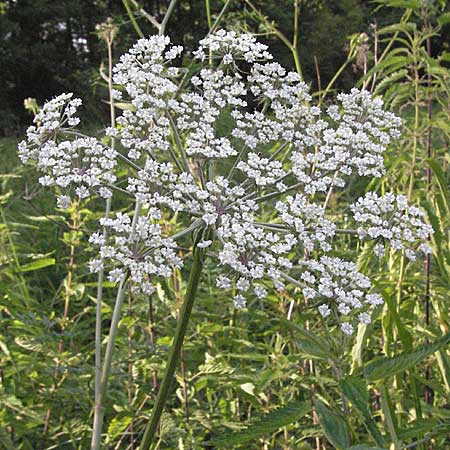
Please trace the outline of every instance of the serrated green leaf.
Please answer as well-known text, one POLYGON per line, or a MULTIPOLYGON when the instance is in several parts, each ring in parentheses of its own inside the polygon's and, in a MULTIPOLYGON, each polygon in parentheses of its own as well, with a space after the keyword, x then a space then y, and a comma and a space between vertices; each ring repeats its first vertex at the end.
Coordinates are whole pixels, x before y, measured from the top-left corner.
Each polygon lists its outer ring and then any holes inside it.
POLYGON ((450 362, 448 357, 445 351, 441 350, 436 353, 436 356, 439 369, 441 373, 447 393, 450 393, 450 362))
POLYGON ((251 424, 247 429, 231 433, 227 432, 220 436, 213 438, 208 444, 222 448, 231 447, 255 440, 264 435, 267 435, 298 420, 307 414, 311 409, 311 405, 305 402, 294 402, 281 408, 270 412, 251 424))
POLYGON ((365 378, 369 381, 375 381, 387 378, 401 372, 414 366, 443 347, 450 342, 450 333, 448 333, 444 336, 432 343, 419 346, 415 351, 402 353, 392 357, 385 357, 379 358, 365 366, 363 370, 365 378))
POLYGON ((427 162, 432 170, 438 182, 439 187, 442 196, 444 200, 446 209, 448 214, 450 211, 450 192, 447 181, 446 182, 445 176, 440 164, 436 160, 432 158, 427 158, 427 162))
POLYGON ((373 438, 378 446, 385 446, 384 440, 372 416, 368 407, 368 393, 366 384, 362 379, 354 377, 347 377, 339 381, 339 385, 344 395, 353 405, 357 410, 360 415, 367 430, 373 438))
POLYGON ((314 399, 314 402, 319 421, 326 437, 335 448, 339 450, 347 450, 351 444, 350 439, 351 434, 348 426, 344 418, 337 414, 327 407, 324 403, 317 399, 314 399))
POLYGON ((438 16, 437 20, 439 24, 441 27, 446 25, 450 23, 450 12, 446 12, 438 16))
POLYGON ((312 358, 323 359, 328 359, 330 356, 332 351, 329 345, 324 339, 309 331, 297 324, 282 318, 281 325, 293 332, 296 339, 295 340, 300 352, 312 358))
POLYGON ((122 433, 125 429, 131 422, 132 418, 128 415, 122 415, 120 414, 114 417, 113 417, 109 424, 108 429, 108 434, 110 438, 114 439, 122 433))

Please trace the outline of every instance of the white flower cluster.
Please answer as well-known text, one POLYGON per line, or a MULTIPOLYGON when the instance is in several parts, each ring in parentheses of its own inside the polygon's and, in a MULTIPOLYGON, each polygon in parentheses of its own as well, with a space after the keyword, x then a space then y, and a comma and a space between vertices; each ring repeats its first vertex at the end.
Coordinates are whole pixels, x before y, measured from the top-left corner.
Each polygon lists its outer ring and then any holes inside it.
POLYGON ((75 116, 77 110, 82 103, 81 99, 77 98, 73 99, 73 93, 64 93, 45 103, 33 120, 36 125, 30 126, 27 130, 27 139, 20 142, 18 147, 20 160, 25 164, 30 160, 37 160, 41 151, 41 147, 49 141, 53 141, 56 137, 57 131, 66 124, 70 127, 78 126, 79 122, 79 118, 75 116))
POLYGON ((239 35, 233 31, 218 30, 216 33, 210 34, 204 39, 200 41, 200 45, 197 51, 194 52, 195 57, 203 61, 211 51, 217 57, 223 58, 222 63, 227 66, 237 59, 242 59, 247 62, 252 63, 258 60, 265 60, 272 59, 272 55, 267 50, 267 46, 258 42, 252 35, 246 34, 239 35))
POLYGON ((128 214, 117 213, 115 218, 101 219, 101 223, 105 228, 107 239, 104 233, 94 233, 90 238, 90 242, 99 247, 99 259, 95 259, 90 262, 90 268, 92 272, 97 272, 103 267, 104 261, 109 261, 109 281, 118 282, 128 274, 131 281, 145 293, 150 295, 154 290, 152 279, 156 277, 169 278, 174 269, 182 267, 182 261, 175 253, 176 244, 173 240, 162 237, 161 227, 151 215, 140 216, 134 224, 128 214))
MULTIPOLYGON (((240 161, 236 167, 243 172, 247 177, 253 179, 257 186, 263 186, 276 184, 277 182, 281 183, 281 180, 286 174, 282 167, 282 163, 277 160, 273 161, 268 158, 262 158, 255 153, 249 153, 247 157, 247 161, 240 161)), ((280 184, 280 190, 284 190, 284 185, 280 184)))
POLYGON ((169 121, 163 114, 169 107, 178 86, 174 81, 181 71, 175 67, 166 67, 181 53, 182 48, 178 46, 170 47, 170 38, 162 36, 151 36, 150 38, 138 40, 128 53, 124 54, 114 69, 114 82, 123 87, 130 98, 131 106, 117 120, 119 128, 107 130, 108 134, 120 138, 122 144, 128 151, 128 158, 133 159, 139 159, 143 153, 148 154, 160 150, 167 150, 170 144, 166 141, 170 135, 169 121))
MULTIPOLYGON (((306 269, 300 277, 307 286, 302 290, 306 299, 314 299, 322 304, 318 307, 319 312, 324 318, 330 315, 334 306, 334 312, 348 318, 353 311, 359 312, 357 319, 360 323, 371 324, 371 317, 367 311, 368 307, 375 306, 383 303, 383 299, 377 294, 370 294, 366 291, 372 286, 370 280, 356 270, 356 265, 338 258, 324 256, 318 261, 303 261, 302 266, 306 269)), ((343 332, 349 335, 353 333, 354 328, 350 321, 344 320, 340 325, 343 332)))
MULTIPOLYGON (((356 90, 338 96, 338 102, 325 112, 313 104, 306 85, 297 73, 289 72, 273 61, 265 45, 258 43, 254 37, 221 30, 206 37, 194 57, 201 61, 208 59, 211 63, 194 74, 188 74, 174 64, 182 49, 171 45, 168 37, 155 36, 139 40, 114 69, 115 98, 130 102, 117 121, 117 129, 107 129, 107 134, 119 139, 123 154, 119 157, 129 167, 123 189, 139 206, 136 217, 123 213, 102 221, 107 233, 94 233, 90 242, 100 247, 99 258, 91 262, 91 271, 113 266, 108 276, 114 282, 127 277, 144 292, 151 293, 154 277, 166 277, 183 262, 175 253, 176 242, 200 233, 204 236, 197 245, 217 260, 220 273, 216 282, 219 289, 231 290, 235 307, 244 308, 252 297, 264 299, 273 285, 278 292, 294 286, 302 290, 304 297, 317 303, 321 315, 339 323, 344 333, 351 334, 354 321, 370 323, 369 307, 382 303, 381 297, 371 291, 370 279, 356 271, 354 263, 329 256, 338 230, 326 207, 330 190, 344 185, 350 175, 378 177, 383 174, 383 153, 392 139, 398 136, 399 118, 383 110, 382 103, 367 92, 356 90), (176 223, 186 228, 172 236, 164 236, 160 221, 176 216, 176 223)), ((30 131, 29 143, 22 146, 22 158, 26 163, 28 153, 48 175, 42 181, 64 187, 75 185, 82 197, 86 189, 96 188, 105 197, 114 179, 116 155, 90 138, 56 139, 65 122, 72 126, 76 104, 70 95, 46 104, 38 120, 45 128, 36 127, 30 131)), ((374 194, 353 207, 361 238, 389 239, 393 248, 409 250, 418 247, 422 249, 431 229, 423 223, 423 215, 396 197, 381 200, 374 194)))
POLYGON ((68 194, 72 188, 78 198, 83 199, 89 197, 92 191, 104 198, 109 198, 112 194, 110 187, 116 180, 115 170, 117 163, 116 159, 117 154, 114 150, 103 145, 96 139, 91 137, 76 137, 72 140, 67 140, 67 132, 79 123, 79 119, 74 115, 81 104, 81 100, 72 98, 72 94, 63 94, 46 103, 34 120, 37 125, 29 127, 27 131, 27 140, 19 143, 19 156, 24 163, 31 160, 36 162, 37 169, 46 174, 38 179, 43 186, 56 186, 65 192, 58 196, 57 206, 66 209, 70 206, 71 200, 68 194))
POLYGON ((338 104, 330 106, 327 111, 327 116, 323 119, 317 116, 305 127, 304 131, 297 144, 299 150, 293 153, 293 171, 300 182, 305 185, 305 191, 312 194, 317 191, 325 191, 331 186, 344 186, 346 177, 356 173, 361 176, 381 177, 385 171, 383 163, 383 154, 392 139, 399 136, 400 119, 393 114, 382 110, 383 104, 381 100, 372 98, 369 92, 352 89, 350 94, 338 94, 338 104), (315 148, 315 152, 308 149, 315 148))
POLYGON ((217 285, 222 288, 230 288, 234 282, 236 289, 239 293, 233 299, 236 306, 241 307, 245 306, 246 300, 244 293, 249 293, 251 289, 258 298, 262 299, 268 294, 261 284, 264 279, 272 280, 275 288, 280 291, 285 289, 283 278, 285 271, 289 271, 293 267, 288 255, 294 248, 298 241, 293 234, 270 232, 251 222, 249 216, 240 217, 239 214, 223 216, 221 225, 217 230, 217 234, 223 245, 218 254, 218 258, 222 266, 232 269, 227 277, 223 276, 219 277, 217 285))
POLYGON ((373 192, 369 192, 363 197, 359 198, 355 204, 351 205, 354 220, 358 223, 358 234, 360 239, 368 239, 375 240, 375 252, 378 257, 382 257, 385 252, 385 243, 389 243, 392 249, 400 251, 404 250, 406 257, 411 260, 415 260, 418 251, 427 254, 431 253, 431 248, 426 243, 433 232, 432 227, 424 222, 424 212, 419 208, 408 205, 407 198, 402 195, 396 195, 389 193, 383 196, 379 196, 373 192))
POLYGON ((307 198, 303 195, 297 193, 295 197, 287 196, 285 201, 281 201, 276 204, 276 210, 279 212, 281 220, 291 229, 303 247, 307 252, 312 252, 316 242, 322 251, 327 252, 331 250, 331 246, 329 242, 334 236, 336 227, 332 222, 324 217, 325 213, 324 208, 316 204, 309 204, 307 198))

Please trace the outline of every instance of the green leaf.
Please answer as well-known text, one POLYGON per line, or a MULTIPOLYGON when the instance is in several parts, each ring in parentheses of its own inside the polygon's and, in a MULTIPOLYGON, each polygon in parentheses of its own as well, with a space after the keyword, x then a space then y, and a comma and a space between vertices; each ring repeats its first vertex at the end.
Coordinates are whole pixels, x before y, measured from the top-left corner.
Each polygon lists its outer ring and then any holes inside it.
POLYGON ((234 353, 227 353, 226 356, 230 358, 236 359, 240 359, 254 361, 266 362, 268 360, 268 356, 266 355, 255 353, 244 353, 240 354, 234 353))
POLYGON ((379 358, 367 365, 363 370, 365 378, 369 381, 374 381, 384 379, 410 368, 413 367, 423 360, 443 347, 450 342, 450 332, 432 343, 419 346, 415 351, 402 353, 392 357, 385 357, 379 358))
POLYGON ((445 176, 440 164, 436 160, 432 158, 428 158, 427 161, 435 176, 438 182, 439 188, 443 197, 447 211, 447 213, 450 212, 450 191, 448 186, 448 182, 446 181, 445 176))
POLYGON ((378 446, 384 446, 385 444, 384 440, 374 420, 368 407, 368 402, 369 398, 366 384, 362 379, 354 377, 347 377, 339 381, 339 385, 344 395, 353 405, 357 410, 360 415, 367 430, 373 438, 378 446))
POLYGON ((444 383, 445 388, 448 394, 449 392, 450 394, 450 362, 447 355, 445 351, 441 350, 440 351, 436 353, 436 356, 438 364, 444 383))
POLYGON ((420 0, 383 0, 380 2, 384 4, 387 6, 395 8, 420 9, 420 0))
POLYGON ((285 319, 280 320, 281 326, 292 331, 295 337, 295 341, 301 353, 312 358, 323 359, 327 360, 333 352, 327 342, 322 338, 298 325, 298 324, 292 322, 285 319))
POLYGON ((114 106, 119 109, 122 110, 136 111, 136 109, 134 105, 132 103, 128 102, 114 102, 114 106))
POLYGON ((114 439, 121 434, 130 423, 131 423, 132 417, 128 415, 122 415, 120 414, 114 417, 113 417, 108 427, 108 434, 110 438, 114 439))
POLYGON ((350 440, 350 430, 345 420, 340 416, 327 407, 324 403, 319 400, 315 399, 314 402, 319 421, 326 437, 332 445, 339 450, 347 450, 351 443, 350 440))
POLYGON ((54 258, 42 258, 21 266, 20 267, 20 272, 25 272, 37 270, 43 268, 50 266, 55 265, 55 261, 56 262, 54 258))
POLYGON ((294 402, 279 409, 272 411, 250 424, 247 429, 232 433, 226 432, 221 436, 213 438, 208 444, 219 447, 217 448, 231 447, 255 440, 264 435, 267 435, 298 420, 307 414, 311 409, 311 405, 306 402, 294 402))
POLYGON ((450 12, 446 12, 442 14, 437 18, 438 23, 441 27, 446 25, 450 23, 450 12))
POLYGON ((377 447, 371 447, 365 444, 359 444, 349 448, 348 450, 386 450, 388 449, 377 447))

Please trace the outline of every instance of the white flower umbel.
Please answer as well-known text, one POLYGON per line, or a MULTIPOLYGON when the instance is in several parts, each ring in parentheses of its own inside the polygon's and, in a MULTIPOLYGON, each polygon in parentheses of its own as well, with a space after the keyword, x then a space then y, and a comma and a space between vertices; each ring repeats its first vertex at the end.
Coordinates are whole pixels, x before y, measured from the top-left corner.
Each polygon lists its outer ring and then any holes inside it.
MULTIPOLYGON (((373 291, 369 278, 357 271, 354 263, 337 257, 340 249, 333 243, 339 232, 375 240, 375 252, 382 255, 386 241, 412 259, 417 249, 428 251, 426 242, 431 231, 419 209, 407 205, 403 197, 368 195, 352 207, 358 231, 335 228, 336 214, 329 210, 331 191, 345 187, 350 177, 381 177, 384 173, 383 154, 392 139, 398 136, 400 119, 383 109, 383 103, 366 92, 355 89, 338 96, 337 103, 324 111, 314 105, 307 86, 297 73, 289 72, 273 61, 265 45, 257 42, 253 36, 220 30, 200 42, 192 72, 176 65, 183 48, 171 45, 169 37, 157 36, 139 40, 115 67, 113 97, 128 105, 106 133, 114 144, 112 149, 74 129, 79 123, 76 113, 81 101, 66 93, 46 103, 27 132, 27 139, 18 146, 22 162, 34 161, 41 174, 40 183, 58 190, 58 208, 70 207, 72 194, 82 200, 96 195, 108 198, 107 217, 99 222, 102 231, 92 234, 90 240, 99 253, 90 263, 91 272, 107 272, 110 280, 119 284, 99 384, 94 417, 93 450, 99 449, 106 392, 122 304, 128 288, 151 296, 158 279, 168 277, 181 266, 185 255, 192 259, 187 287, 164 376, 140 448, 150 449, 168 395, 206 259, 216 259, 217 287, 229 294, 230 302, 238 309, 250 307, 255 299, 261 302, 270 292, 297 289, 327 324, 350 336, 358 323, 369 325, 373 308, 383 303, 382 297, 373 291), (118 202, 111 196, 116 191, 123 197, 118 202), (175 223, 178 231, 171 233, 175 223)), ((339 223, 348 223, 340 212, 339 223)))
POLYGON ((396 195, 389 193, 383 196, 379 196, 373 192, 369 192, 363 197, 359 198, 357 202, 351 206, 353 217, 358 225, 358 234, 360 239, 371 239, 376 241, 375 252, 379 257, 384 255, 386 242, 394 250, 404 250, 406 258, 414 261, 419 251, 425 254, 431 253, 431 249, 426 243, 433 232, 432 227, 424 222, 424 212, 419 208, 408 205, 407 198, 402 195, 396 195))
POLYGON ((75 116, 77 109, 81 104, 81 100, 72 98, 72 94, 62 94, 44 105, 43 109, 36 115, 34 122, 38 125, 27 128, 27 140, 19 143, 19 156, 23 162, 34 161, 38 170, 43 173, 38 182, 44 186, 56 186, 65 194, 59 195, 57 205, 66 210, 70 204, 70 195, 71 191, 80 199, 85 199, 94 193, 104 198, 109 198, 112 194, 110 187, 116 180, 115 170, 117 163, 117 152, 112 149, 101 144, 96 138, 83 136, 72 130, 79 123, 79 119, 75 116))
MULTIPOLYGON (((296 73, 290 72, 274 62, 265 45, 258 43, 253 36, 220 30, 203 40, 194 55, 199 66, 197 73, 189 74, 175 64, 183 48, 171 45, 169 37, 157 36, 139 40, 114 68, 115 97, 130 104, 117 119, 118 126, 106 132, 120 141, 121 150, 117 153, 72 129, 79 122, 74 113, 81 102, 65 94, 47 103, 28 132, 26 141, 19 146, 22 161, 34 160, 44 175, 40 181, 63 192, 57 203, 62 209, 68 205, 70 187, 80 199, 95 193, 107 198, 114 190, 119 166, 128 164, 126 179, 119 179, 121 195, 128 194, 136 205, 134 216, 122 211, 101 223, 107 233, 95 233, 90 241, 99 248, 99 256, 90 263, 94 272, 105 266, 111 281, 126 280, 140 290, 151 294, 155 278, 166 277, 182 264, 180 249, 190 246, 189 238, 194 237, 194 254, 216 258, 218 270, 217 287, 228 292, 236 308, 245 308, 254 299, 265 299, 271 288, 280 291, 296 287, 317 307, 320 315, 349 335, 357 323, 370 323, 370 309, 382 303, 382 297, 372 292, 369 278, 356 270, 355 264, 337 257, 334 241, 339 232, 353 232, 336 228, 328 203, 330 190, 344 187, 351 176, 381 177, 384 173, 383 154, 392 139, 398 136, 400 119, 384 110, 382 102, 365 91, 354 89, 337 97, 337 103, 324 111, 313 104, 307 86, 296 73), (163 222, 176 216, 176 224, 185 228, 171 236, 163 222)), ((352 207, 360 238, 376 240, 375 252, 382 254, 386 240, 397 250, 404 250, 409 258, 418 248, 427 252, 426 241, 432 229, 424 223, 422 211, 407 205, 401 196, 369 194, 352 207)))
POLYGON ((109 261, 109 280, 118 283, 127 272, 130 279, 136 286, 140 286, 142 291, 148 294, 153 292, 152 278, 157 277, 169 278, 175 268, 181 268, 183 262, 176 254, 174 250, 176 244, 173 240, 162 238, 161 227, 150 215, 140 216, 133 227, 131 217, 122 213, 117 213, 115 218, 101 219, 100 223, 105 230, 102 234, 96 233, 91 236, 90 243, 99 246, 99 259, 91 260, 90 267, 92 272, 97 272, 102 266, 102 261, 109 261))

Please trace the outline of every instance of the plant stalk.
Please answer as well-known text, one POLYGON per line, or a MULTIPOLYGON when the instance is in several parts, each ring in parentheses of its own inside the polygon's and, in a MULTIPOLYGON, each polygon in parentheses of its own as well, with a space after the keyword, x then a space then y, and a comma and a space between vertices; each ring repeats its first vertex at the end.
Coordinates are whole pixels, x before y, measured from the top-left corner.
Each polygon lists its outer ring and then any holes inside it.
POLYGON ((124 275, 121 280, 118 290, 112 318, 111 322, 109 335, 102 370, 98 394, 94 410, 94 421, 91 445, 91 450, 99 450, 101 443, 101 436, 104 413, 104 402, 106 395, 108 381, 112 360, 112 355, 120 317, 120 311, 125 296, 127 275, 124 275))
POLYGON ((180 354, 196 294, 200 279, 206 253, 204 249, 194 247, 193 264, 191 270, 186 292, 175 334, 174 341, 169 354, 168 361, 165 373, 159 389, 150 420, 147 425, 140 446, 140 450, 149 450, 154 439, 169 391, 180 356, 180 354))

